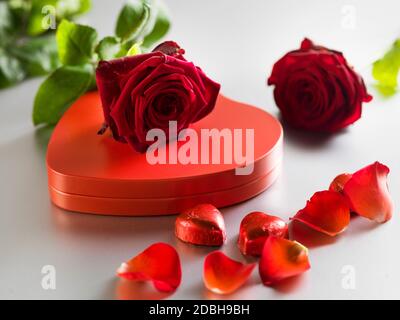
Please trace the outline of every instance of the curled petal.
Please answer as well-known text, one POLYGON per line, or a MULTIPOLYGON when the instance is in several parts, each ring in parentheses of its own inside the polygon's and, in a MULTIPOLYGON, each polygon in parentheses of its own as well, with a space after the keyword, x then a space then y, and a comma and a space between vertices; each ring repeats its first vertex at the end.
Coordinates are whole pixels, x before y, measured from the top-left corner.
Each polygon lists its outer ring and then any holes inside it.
POLYGON ((185 50, 179 46, 176 42, 172 41, 165 41, 157 46, 157 47, 153 49, 153 53, 158 51, 170 56, 171 56, 184 60, 183 54, 184 55, 185 54, 185 50))
POLYGON ((306 247, 295 241, 291 241, 286 239, 270 236, 266 241, 263 250, 259 265, 259 271, 262 282, 266 285, 273 285, 286 278, 298 275, 310 269, 310 266, 308 256, 308 250, 306 247))
POLYGON ((344 185, 349 181, 352 176, 353 175, 348 173, 344 173, 339 175, 330 183, 329 190, 341 193, 343 192, 344 185))
POLYGON ((299 211, 292 219, 299 221, 316 230, 331 236, 334 236, 344 231, 347 227, 350 221, 350 212, 349 205, 345 197, 339 193, 332 191, 323 191, 319 192, 316 192, 307 203, 305 208, 299 211))
POLYGON ((152 245, 138 255, 127 262, 121 264, 117 271, 118 276, 129 280, 140 281, 152 281, 156 289, 163 292, 170 292, 175 290, 179 285, 181 281, 181 266, 178 254, 174 248, 168 244, 164 243, 157 243, 152 245))
POLYGON ((205 285, 212 292, 220 294, 229 294, 236 290, 245 283, 245 282, 249 277, 255 266, 255 263, 245 265, 228 257, 223 253, 219 251, 211 252, 205 259, 204 264, 204 272, 203 277, 205 285))
POLYGON ((278 217, 268 215, 262 212, 252 212, 245 216, 241 223, 240 228, 238 244, 240 251, 245 255, 260 256, 266 239, 271 235, 277 237, 286 237, 288 228, 287 224, 283 220, 278 217))
POLYGON ((226 234, 224 220, 222 214, 217 208, 210 204, 200 204, 195 207, 185 211, 177 217, 175 225, 175 235, 182 241, 198 245, 215 246, 221 246, 224 242, 226 238, 226 234))
POLYGON ((393 203, 388 190, 387 183, 387 176, 390 171, 388 167, 378 162, 376 162, 354 173, 349 181, 344 186, 343 192, 348 199, 350 203, 351 210, 362 216, 380 223, 386 222, 392 217, 393 209, 393 203))

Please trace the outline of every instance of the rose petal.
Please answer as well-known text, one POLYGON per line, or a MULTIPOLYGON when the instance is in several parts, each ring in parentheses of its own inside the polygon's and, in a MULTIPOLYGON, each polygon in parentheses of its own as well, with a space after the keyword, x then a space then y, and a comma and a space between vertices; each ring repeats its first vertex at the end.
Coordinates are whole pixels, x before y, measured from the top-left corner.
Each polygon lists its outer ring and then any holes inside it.
POLYGON ((252 212, 245 216, 241 223, 240 228, 238 244, 240 251, 245 255, 260 256, 265 242, 270 235, 278 237, 285 237, 287 234, 288 226, 283 220, 278 217, 273 216, 260 212, 252 212))
POLYGON ((387 176, 390 171, 388 167, 378 162, 376 162, 354 173, 349 181, 344 186, 343 192, 350 202, 350 206, 353 211, 362 216, 380 223, 386 222, 392 217, 393 209, 393 203, 388 190, 387 183, 387 176))
POLYGON ((298 275, 310 269, 310 266, 308 258, 308 250, 306 247, 295 241, 291 241, 286 239, 270 236, 266 241, 263 250, 259 265, 259 270, 260 276, 264 285, 273 285, 286 278, 298 275))
POLYGON ((184 212, 177 217, 175 225, 175 235, 182 241, 198 245, 215 246, 221 246, 224 242, 226 238, 225 226, 223 216, 217 208, 210 204, 200 204, 184 212))
POLYGON ((176 58, 184 60, 183 54, 185 54, 185 50, 179 46, 176 42, 172 41, 165 41, 157 46, 153 49, 153 53, 158 51, 170 56, 176 57, 176 58))
POLYGON ((158 53, 154 53, 138 55, 107 61, 100 61, 96 70, 96 79, 104 110, 104 114, 107 124, 109 120, 109 108, 113 103, 115 97, 119 95, 121 90, 119 86, 119 81, 118 81, 120 74, 135 68, 151 57, 159 57, 163 55, 159 51, 158 53))
POLYGON ((352 176, 353 175, 348 173, 344 173, 339 175, 330 183, 329 190, 341 193, 343 192, 344 185, 349 181, 352 176))
POLYGON ((181 266, 178 254, 174 248, 168 244, 164 243, 157 243, 152 245, 138 255, 127 262, 121 264, 117 271, 118 276, 129 280, 140 281, 152 281, 156 289, 163 292, 170 292, 176 290, 181 281, 181 266))
POLYGON ((228 257, 223 253, 219 251, 211 252, 205 259, 204 264, 204 272, 203 277, 205 285, 212 292, 220 294, 227 294, 236 290, 245 283, 246 280, 248 279, 256 264, 254 263, 245 265, 228 257))
POLYGON ((349 205, 345 197, 339 193, 332 191, 322 191, 320 192, 316 192, 307 203, 306 207, 299 211, 292 219, 299 221, 316 230, 331 236, 334 236, 344 231, 350 222, 350 212, 349 205))

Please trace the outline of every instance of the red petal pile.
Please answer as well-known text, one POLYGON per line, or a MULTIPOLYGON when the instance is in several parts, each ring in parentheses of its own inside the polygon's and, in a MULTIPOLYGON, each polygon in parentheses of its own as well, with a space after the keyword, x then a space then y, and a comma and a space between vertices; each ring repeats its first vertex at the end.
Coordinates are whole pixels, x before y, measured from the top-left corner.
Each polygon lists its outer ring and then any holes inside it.
POLYGON ((244 255, 259 256, 261 255, 265 241, 269 236, 273 236, 282 238, 286 237, 288 228, 287 224, 283 220, 278 217, 273 216, 260 212, 251 212, 243 219, 240 225, 238 244, 240 250, 244 255))
POLYGON ((263 283, 268 286, 273 285, 286 278, 298 275, 310 269, 310 266, 308 258, 308 250, 306 247, 295 241, 291 241, 286 239, 269 236, 265 243, 259 265, 259 272, 263 283))
POLYGON ((178 254, 174 248, 168 244, 164 243, 157 243, 152 245, 138 255, 127 262, 121 264, 117 271, 117 275, 128 280, 143 281, 152 281, 156 289, 163 292, 170 292, 175 290, 179 285, 181 281, 181 266, 178 254))
POLYGON ((387 176, 390 168, 378 162, 376 162, 363 168, 352 174, 345 173, 337 176, 332 182, 329 187, 329 191, 316 192, 311 199, 307 202, 306 207, 298 212, 292 219, 299 221, 316 230, 331 236, 334 236, 344 231, 350 222, 350 211, 374 221, 381 223, 388 221, 392 217, 393 209, 393 203, 388 191, 387 182, 387 176))
POLYGON ((225 226, 223 216, 217 208, 210 204, 201 204, 180 214, 176 220, 175 227, 175 231, 176 237, 185 242, 186 242, 198 245, 213 246, 220 246, 224 243, 226 236, 225 226))
POLYGON ((211 252, 205 259, 204 264, 204 270, 203 277, 205 285, 212 292, 220 294, 228 294, 233 292, 244 284, 251 274, 256 264, 254 263, 245 265, 228 257, 223 253, 219 251, 211 252))
MULTIPOLYGON (((317 231, 334 237, 344 231, 350 222, 350 211, 380 223, 387 221, 392 217, 393 203, 389 194, 387 184, 388 167, 378 162, 376 162, 352 174, 341 174, 333 180, 328 190, 315 193, 307 203, 292 219, 301 222, 317 231)), ((261 256, 259 264, 259 273, 263 283, 270 286, 286 278, 296 276, 310 269, 307 248, 298 242, 286 239, 288 227, 284 221, 277 217, 260 212, 251 212, 241 221, 238 244, 241 252, 245 255, 261 256)), ((172 292, 179 286, 181 279, 181 268, 179 256, 174 248, 164 243, 156 243, 120 267, 117 272, 119 276, 130 280, 145 281, 152 281, 159 291, 172 292)), ((184 212, 176 218, 175 235, 183 241, 194 244, 213 246, 222 245, 226 238, 224 219, 219 210, 210 204, 202 204, 184 212)), ((217 251, 211 253, 205 258, 203 279, 206 287, 215 293, 224 294, 233 292, 245 283, 256 264, 244 264, 231 259, 221 252, 217 251)))
POLYGON ((387 176, 390 171, 388 167, 378 162, 372 164, 365 167, 354 173, 348 181, 344 184, 343 193, 349 200, 351 210, 359 215, 375 221, 381 223, 385 222, 391 219, 393 212, 393 203, 388 190, 387 181, 387 176))

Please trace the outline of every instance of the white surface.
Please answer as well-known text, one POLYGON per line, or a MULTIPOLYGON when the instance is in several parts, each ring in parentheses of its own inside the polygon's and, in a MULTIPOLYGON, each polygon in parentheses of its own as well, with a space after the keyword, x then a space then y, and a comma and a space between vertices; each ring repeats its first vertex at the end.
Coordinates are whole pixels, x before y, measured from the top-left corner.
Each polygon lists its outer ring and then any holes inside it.
MULTIPOLYGON (((242 259, 236 247, 238 227, 243 216, 253 210, 262 210, 287 219, 304 206, 307 199, 316 191, 326 188, 335 175, 344 171, 353 171, 376 160, 383 162, 391 168, 389 185, 396 205, 400 204, 400 150, 397 144, 400 114, 400 94, 390 99, 383 99, 373 90, 370 75, 370 64, 383 53, 400 33, 399 11, 400 4, 397 0, 365 1, 313 1, 279 0, 271 1, 251 0, 243 1, 221 0, 167 0, 173 16, 174 26, 169 36, 186 48, 188 58, 193 60, 222 85, 222 92, 229 97, 259 106, 277 115, 271 88, 265 87, 265 80, 276 60, 287 51, 298 47, 303 37, 308 36, 316 42, 343 51, 348 59, 365 78, 370 91, 375 97, 373 102, 365 105, 363 117, 358 123, 347 130, 330 138, 302 134, 286 129, 284 169, 279 181, 265 193, 245 203, 222 210, 226 220, 228 240, 221 250, 238 259, 242 259), (343 10, 349 5, 357 11, 355 29, 345 28, 343 10)), ((146 218, 126 218, 93 216, 66 212, 55 207, 49 202, 45 164, 46 130, 34 130, 31 121, 32 100, 41 80, 32 80, 0 93, 0 298, 84 298, 116 298, 120 283, 114 276, 114 272, 121 262, 133 256, 154 242, 165 241, 175 245, 180 254, 183 265, 182 285, 170 298, 222 298, 204 290, 201 277, 203 258, 212 249, 189 246, 176 240, 173 233, 174 217, 146 218), (45 265, 55 265, 57 273, 56 290, 43 290, 41 286, 41 268, 45 265)), ((246 285, 228 298, 282 299, 339 298, 399 298, 400 260, 398 245, 400 241, 400 221, 396 210, 393 219, 385 225, 376 225, 364 219, 353 219, 348 230, 329 245, 315 246, 310 249, 311 270, 295 281, 278 289, 267 288, 260 283, 257 270, 246 285), (356 288, 350 291, 342 288, 342 268, 346 265, 354 266, 356 273, 356 288)), ((116 15, 123 1, 94 0, 94 10, 82 20, 99 28, 101 36, 112 33, 116 15)))

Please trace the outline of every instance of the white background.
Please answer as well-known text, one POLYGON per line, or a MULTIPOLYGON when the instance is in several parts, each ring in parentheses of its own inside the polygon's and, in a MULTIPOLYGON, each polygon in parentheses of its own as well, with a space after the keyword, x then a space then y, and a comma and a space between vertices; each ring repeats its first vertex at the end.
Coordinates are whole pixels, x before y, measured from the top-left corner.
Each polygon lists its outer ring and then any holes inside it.
MULTIPOLYGON (((222 93, 231 98, 255 105, 279 116, 272 97, 272 88, 266 87, 265 82, 274 62, 289 50, 297 48, 305 35, 321 44, 344 52, 348 60, 364 77, 374 101, 365 105, 362 119, 350 128, 334 136, 326 137, 295 132, 285 127, 285 153, 283 173, 275 185, 259 196, 242 204, 222 209, 227 225, 228 241, 221 249, 232 257, 243 260, 236 247, 238 228, 243 216, 252 210, 261 210, 287 219, 304 206, 307 199, 316 191, 327 188, 332 178, 343 171, 351 172, 378 159, 391 168, 389 184, 396 208, 400 201, 399 121, 400 117, 400 94, 390 99, 381 98, 374 89, 370 74, 371 65, 391 44, 400 33, 400 4, 397 0, 363 1, 301 1, 167 0, 174 24, 169 37, 186 49, 188 58, 200 66, 213 78, 222 84, 222 93), (355 10, 355 26, 350 29, 346 19, 347 10, 355 10)), ((128 288, 113 275, 121 262, 135 255, 154 242, 163 241, 173 244, 180 253, 183 266, 182 285, 168 298, 224 298, 207 292, 202 283, 202 265, 204 256, 213 249, 189 246, 176 240, 173 233, 174 217, 136 218, 103 217, 66 212, 53 206, 48 199, 45 152, 49 131, 35 129, 31 122, 32 100, 41 80, 36 78, 0 93, 0 298, 56 298, 111 299, 139 295, 150 298, 147 287, 134 286, 128 288), (57 273, 56 290, 43 290, 41 286, 41 268, 45 265, 55 265, 57 273)), ((246 286, 226 298, 241 299, 309 299, 400 298, 399 216, 396 209, 393 219, 382 226, 360 218, 353 219, 347 231, 335 239, 310 245, 311 271, 274 289, 261 285, 256 269, 246 286), (356 289, 347 291, 342 285, 342 268, 348 264, 355 268, 356 289)), ((94 0, 94 9, 81 21, 97 27, 101 36, 112 34, 116 17, 124 1, 94 0)))

